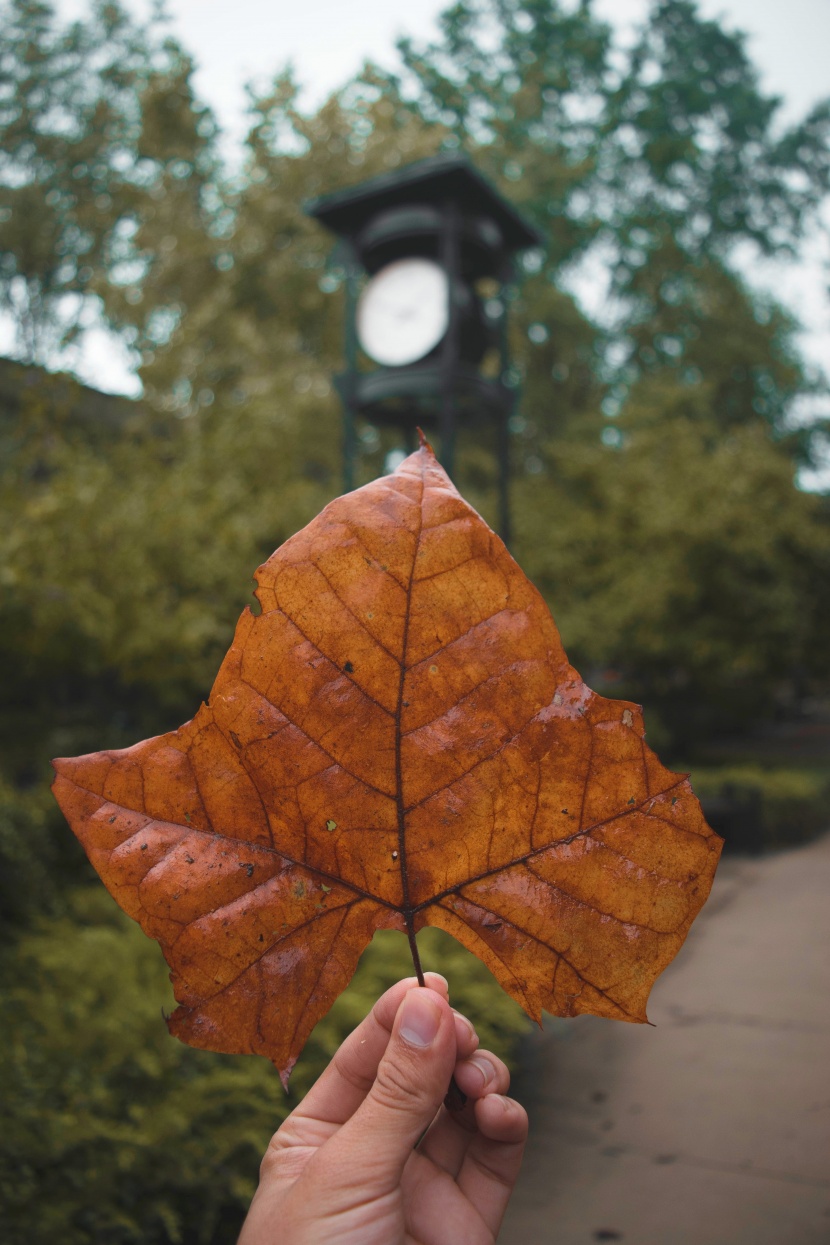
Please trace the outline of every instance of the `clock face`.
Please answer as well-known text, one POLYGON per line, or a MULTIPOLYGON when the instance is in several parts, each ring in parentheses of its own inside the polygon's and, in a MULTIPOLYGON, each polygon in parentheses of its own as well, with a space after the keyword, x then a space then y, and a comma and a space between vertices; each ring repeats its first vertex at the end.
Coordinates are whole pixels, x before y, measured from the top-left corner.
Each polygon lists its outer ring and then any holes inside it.
POLYGON ((441 340, 449 325, 449 283, 445 270, 435 262, 420 257, 397 260, 384 267, 371 278, 359 299, 356 316, 357 335, 361 346, 368 356, 383 366, 402 366, 424 358, 441 340))

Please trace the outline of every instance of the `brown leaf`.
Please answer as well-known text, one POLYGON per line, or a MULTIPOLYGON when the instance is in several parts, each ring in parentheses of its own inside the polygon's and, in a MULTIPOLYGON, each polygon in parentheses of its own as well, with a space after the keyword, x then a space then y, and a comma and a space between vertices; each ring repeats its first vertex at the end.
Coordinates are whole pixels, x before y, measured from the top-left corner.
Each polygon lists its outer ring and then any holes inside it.
POLYGON ((117 903, 163 946, 179 1005, 169 1023, 172 1032, 195 1047, 270 1056, 286 1079, 310 1031, 350 979, 365 946, 379 927, 413 934, 424 925, 439 925, 478 955, 532 1017, 584 1013, 643 1022, 650 985, 676 953, 710 889, 722 842, 705 824, 687 780, 666 770, 644 743, 640 708, 594 695, 569 665, 548 608, 497 538, 457 493, 426 446, 391 475, 337 500, 257 571, 260 616, 245 609, 207 704, 181 729, 127 749, 56 761, 54 794, 117 903))

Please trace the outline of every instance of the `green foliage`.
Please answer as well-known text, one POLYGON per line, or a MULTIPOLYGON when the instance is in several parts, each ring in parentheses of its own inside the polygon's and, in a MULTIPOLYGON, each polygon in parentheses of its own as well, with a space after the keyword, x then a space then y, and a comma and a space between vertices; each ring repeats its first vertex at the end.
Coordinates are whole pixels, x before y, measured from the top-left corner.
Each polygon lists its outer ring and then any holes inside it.
MULTIPOLYGON (((59 347, 72 341, 89 321, 93 295, 104 300, 111 315, 124 321, 126 306, 142 297, 136 283, 168 265, 168 254, 186 240, 192 250, 187 262, 180 260, 177 271, 189 273, 189 288, 205 279, 199 262, 208 214, 203 192, 215 169, 210 149, 216 132, 208 110, 196 104, 189 90, 190 62, 172 39, 162 37, 155 23, 146 28, 135 23, 117 0, 92 0, 88 19, 60 25, 52 4, 39 0, 4 0, 0 5, 0 214, 0 306, 15 318, 21 352, 27 360, 45 362, 59 347), (155 214, 176 229, 160 247, 147 248, 141 226, 155 214)), ((174 309, 153 307, 154 320, 169 319, 174 309)))
MULTIPOLYGON (((9 712, 3 724, 11 749, 32 743, 31 733, 60 730, 60 719, 87 710, 67 703, 73 685, 92 687, 112 680, 154 704, 154 713, 180 712, 187 700, 206 693, 240 608, 250 596, 250 572, 264 556, 318 510, 331 493, 312 471, 303 471, 297 417, 310 412, 311 398, 289 418, 255 403, 204 417, 197 428, 168 417, 164 424, 145 422, 103 448, 52 422, 48 386, 31 395, 17 425, 14 469, 0 474, 0 509, 4 515, 1 539, 4 590, 0 639, 12 663, 9 712), (60 704, 63 712, 48 719, 45 700, 24 704, 25 687, 60 704), (70 680, 65 698, 61 680, 70 680)), ((334 463, 325 444, 318 452, 325 483, 331 481, 334 463)))
MULTIPOLYGON (((733 264, 738 244, 762 255, 792 253, 830 188, 830 100, 817 106, 808 117, 785 130, 779 122, 780 99, 763 94, 742 37, 702 18, 690 0, 661 0, 653 4, 633 46, 625 52, 613 44, 608 26, 595 17, 589 3, 567 8, 555 0, 469 0, 445 11, 436 43, 418 49, 406 38, 399 44, 407 74, 387 79, 387 89, 410 97, 425 119, 447 123, 506 194, 534 216, 547 238, 545 258, 529 257, 541 279, 525 286, 518 312, 523 329, 537 321, 558 335, 564 322, 536 300, 545 282, 561 289, 575 261, 593 257, 611 271, 609 309, 594 330, 593 371, 609 384, 614 408, 622 409, 637 378, 667 368, 707 384, 711 418, 726 425, 760 419, 780 434, 791 428, 788 418, 794 396, 810 389, 788 340, 787 318, 744 289, 733 264), (732 341, 724 340, 721 326, 728 324, 732 341)), ((531 419, 540 429, 562 433, 574 410, 558 386, 557 423, 531 399, 531 419)), ((571 317, 565 316, 560 368, 584 355, 567 336, 571 317)), ((821 442, 813 434, 792 445, 808 459, 821 442)), ((538 357, 527 365, 550 390, 550 372, 538 357)))
POLYGON ((259 1157, 284 1104, 278 1078, 264 1061, 224 1058, 186 1049, 167 1035, 160 1011, 171 1002, 159 951, 101 892, 85 890, 74 896, 68 917, 40 924, 19 943, 16 965, 6 970, 0 1002, 5 1039, 0 1057, 6 1119, 0 1142, 0 1185, 4 1210, 2 1238, 10 1244, 58 1240, 74 1245, 97 1241, 132 1243, 233 1241, 242 1211, 253 1191, 259 1157))
POLYGON ((830 576, 830 517, 825 499, 793 490, 791 462, 757 425, 737 429, 725 438, 699 413, 700 394, 676 384, 652 380, 637 389, 637 423, 633 404, 622 424, 623 446, 550 446, 548 476, 526 486, 517 506, 518 558, 542 590, 550 593, 568 652, 601 691, 645 701, 647 728, 661 722, 664 744, 690 753, 708 738, 774 715, 776 688, 783 674, 801 668, 828 677, 828 657, 825 634, 830 576), (540 501, 553 479, 555 500, 540 501))
POLYGON ((713 767, 693 765, 691 779, 695 790, 702 799, 747 793, 758 797, 760 817, 757 829, 759 848, 771 850, 794 846, 807 841, 826 829, 830 804, 830 782, 824 769, 798 768, 752 763, 739 763, 713 767))
MULTIPOLYGON (((810 213, 828 192, 830 104, 826 101, 786 132, 778 128, 779 98, 762 94, 757 72, 746 52, 746 36, 725 30, 718 21, 703 19, 691 0, 659 0, 652 7, 620 83, 610 98, 610 127, 617 160, 615 185, 626 221, 622 245, 649 252, 654 242, 673 236, 688 258, 713 254, 723 259, 739 238, 753 241, 762 253, 771 254, 796 242, 810 213)), ((623 269, 637 270, 641 260, 622 257, 623 269)))
MULTIPOLYGON (((4 1087, 4 1126, 0 1133, 0 1225, 4 1245, 44 1245, 57 1239, 64 1245, 233 1245, 256 1183, 258 1166, 269 1136, 384 989, 412 971, 405 937, 387 933, 378 937, 364 955, 353 985, 315 1030, 292 1077, 292 1096, 285 1097, 274 1069, 261 1058, 222 1056, 190 1049, 168 1036, 161 1014, 174 1005, 159 949, 96 887, 75 891, 66 917, 39 922, 18 944, 16 960, 4 969, 0 1005, 4 1041, 0 1050, 0 1082, 4 1087)), ((426 965, 450 979, 454 1005, 475 1017, 485 1045, 504 1053, 528 1023, 516 1005, 495 988, 482 964, 440 931, 425 931, 420 940, 426 965)))
POLYGON ((36 896, 47 908, 55 901, 61 853, 60 844, 65 841, 61 835, 60 819, 55 817, 51 795, 44 785, 24 789, 0 775, 0 928, 5 926, 7 932, 28 919, 36 896))
MULTIPOLYGON (((545 232, 546 251, 524 257, 510 310, 519 408, 512 422, 516 557, 551 601, 569 653, 595 687, 645 702, 649 740, 694 757, 709 738, 772 717, 782 686, 830 676, 825 622, 830 610, 830 514, 826 500, 798 491, 792 477, 820 442, 815 428, 795 433, 798 401, 820 387, 804 374, 790 318, 736 275, 737 246, 765 255, 793 252, 828 189, 830 109, 783 128, 777 101, 762 92, 742 38, 703 18, 688 0, 655 3, 632 49, 623 54, 590 7, 549 0, 463 0, 445 11, 434 47, 403 41, 400 75, 372 68, 310 116, 302 112, 289 74, 253 100, 243 165, 232 177, 220 164, 212 116, 193 93, 191 59, 156 23, 136 24, 117 3, 94 2, 83 21, 64 27, 42 0, 0 0, 0 297, 18 318, 22 354, 48 360, 98 312, 137 350, 145 400, 110 411, 69 380, 29 368, 0 386, 0 904, 17 959, 3 970, 1 1075, 10 1124, 0 1131, 0 1167, 9 1242, 224 1244, 234 1240, 267 1136, 289 1106, 267 1064, 192 1051, 169 1039, 158 1013, 171 1003, 159 952, 89 882, 91 871, 48 796, 49 757, 123 745, 181 724, 207 695, 258 563, 339 492, 339 408, 330 377, 341 365, 342 265, 330 238, 302 210, 307 199, 442 150, 463 149, 545 232), (581 311, 572 290, 582 263, 606 266, 611 308, 597 320, 581 311)), ((486 1044, 507 1054, 524 1021, 480 964, 439 932, 421 934, 423 963, 449 977, 453 1002, 474 1019, 486 1044)), ((385 933, 366 952, 354 983, 316 1030, 293 1078, 299 1095, 385 986, 410 970, 405 939, 385 933)), ((823 795, 780 773, 740 769, 725 780, 763 788, 766 838, 782 843, 820 823, 823 795)), ((462 436, 457 481, 492 521, 495 477, 493 450, 485 432, 462 436)), ((359 482, 378 475, 393 434, 363 429, 359 482)), ((716 795, 725 776, 693 768, 697 785, 716 795)))
MULTIPOLYGON (((249 571, 338 491, 338 411, 329 376, 339 367, 342 274, 328 237, 302 210, 308 197, 462 141, 505 190, 543 223, 550 240, 547 257, 532 257, 510 315, 522 407, 513 422, 517 556, 551 601, 573 659, 592 676, 616 670, 614 689, 646 701, 651 729, 676 748, 768 713, 781 680, 828 673, 821 628, 828 560, 827 507, 793 488, 791 411, 806 385, 786 316, 748 290, 729 267, 730 238, 773 249, 793 245, 825 177, 821 113, 782 136, 774 126, 776 103, 761 96, 740 38, 720 32, 681 0, 656 6, 635 49, 613 79, 609 31, 585 6, 567 13, 551 0, 454 6, 445 14, 436 48, 403 47, 406 72, 400 81, 373 69, 310 117, 297 109, 295 84, 284 75, 253 106, 245 167, 233 182, 223 181, 215 161, 213 123, 190 89, 190 63, 181 48, 131 24, 115 5, 62 33, 46 4, 10 4, 6 113, 12 167, 27 170, 23 121, 46 142, 55 99, 73 142, 104 142, 88 110, 99 96, 132 164, 99 152, 100 175, 118 179, 111 226, 127 229, 134 280, 112 268, 110 251, 90 252, 94 288, 105 291, 111 316, 141 347, 146 401, 115 435, 90 434, 51 380, 25 385, 22 406, 3 420, 4 469, 0 478, 0 656, 8 673, 0 697, 0 736, 8 788, 32 790, 39 809, 50 756, 121 744, 180 724, 204 696, 250 590, 249 571), (589 321, 562 285, 563 266, 614 237, 624 310, 623 337, 589 321), (777 198, 809 154, 812 171, 773 223, 746 177, 737 180, 727 212, 712 150, 741 163, 748 143, 759 145, 777 198), (78 92, 79 49, 97 40, 101 54, 78 92), (63 95, 40 95, 29 64, 45 80, 60 63, 63 95), (713 232, 697 242, 682 223, 705 210, 713 232), (626 177, 632 128, 639 134, 638 178, 626 177), (660 125, 686 143, 682 152, 659 142, 660 125), (701 62, 692 74, 682 54, 687 43, 701 62), (656 104, 663 89, 671 104, 662 122, 656 104)), ((484 434, 462 438, 458 483, 487 517, 493 517, 495 460, 484 434)), ((46 856, 78 879, 85 867, 56 820, 38 822, 46 856)), ((58 190, 78 160, 54 139, 62 164, 44 148, 37 178, 58 190)), ((365 430, 360 480, 378 474, 391 434, 365 430)), ((12 214, 10 227, 35 238, 40 218, 12 214)), ((43 883, 30 909, 58 900, 59 890, 43 883)))

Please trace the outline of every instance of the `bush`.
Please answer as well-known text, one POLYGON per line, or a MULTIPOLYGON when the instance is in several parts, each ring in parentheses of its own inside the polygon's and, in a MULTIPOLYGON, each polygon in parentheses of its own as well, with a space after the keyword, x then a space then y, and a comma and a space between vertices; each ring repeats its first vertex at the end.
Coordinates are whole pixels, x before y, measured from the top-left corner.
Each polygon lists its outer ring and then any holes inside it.
POLYGON ((758 851, 782 849, 805 842, 830 827, 830 782, 823 771, 810 769, 766 768, 756 762, 723 767, 693 767, 691 778, 693 786, 713 827, 726 837, 727 848, 758 851), (745 832, 740 823, 742 813, 749 813, 751 824, 745 832))
MULTIPOLYGON (((0 1010, 4 1039, 0 1052, 0 1071, 6 1120, 0 1132, 0 1238, 9 1245, 229 1245, 234 1242, 256 1183, 259 1161, 272 1131, 317 1077, 338 1045, 390 983, 412 972, 405 938, 386 932, 365 953, 353 983, 316 1028, 294 1072, 290 1096, 284 1095, 275 1070, 264 1059, 191 1050, 168 1036, 161 1013, 173 1007, 165 964, 156 945, 119 911, 102 889, 83 887, 70 896, 69 915, 44 919, 19 941, 14 966, 5 968, 0 1010)), ((529 1022, 478 961, 440 931, 428 930, 419 939, 425 966, 444 973, 450 981, 454 1004, 474 1017, 484 1043, 504 1055, 529 1022)))
MULTIPOLYGON (((51 909, 57 896, 61 859, 58 836, 51 829, 60 819, 56 817, 55 802, 46 783, 22 790, 6 780, 0 772, 0 928, 14 925, 26 919, 34 904, 41 904, 41 911, 51 909)), ((63 841, 67 841, 65 827, 61 826, 63 841)))

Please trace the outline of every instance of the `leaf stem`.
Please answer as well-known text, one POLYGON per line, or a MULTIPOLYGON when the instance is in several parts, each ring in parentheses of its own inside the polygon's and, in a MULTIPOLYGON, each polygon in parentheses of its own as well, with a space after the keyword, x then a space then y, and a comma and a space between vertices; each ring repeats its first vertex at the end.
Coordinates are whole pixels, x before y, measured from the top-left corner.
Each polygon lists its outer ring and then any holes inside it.
POLYGON ((417 945, 413 919, 408 911, 406 915, 407 935, 411 954, 417 977, 419 986, 425 987, 425 980, 417 945))

